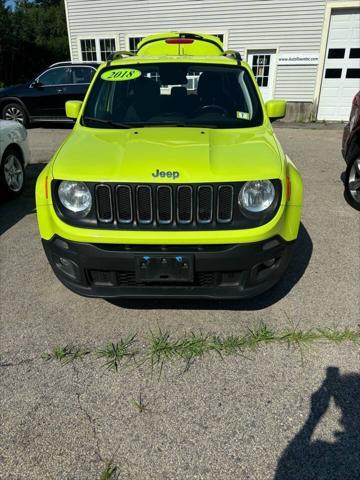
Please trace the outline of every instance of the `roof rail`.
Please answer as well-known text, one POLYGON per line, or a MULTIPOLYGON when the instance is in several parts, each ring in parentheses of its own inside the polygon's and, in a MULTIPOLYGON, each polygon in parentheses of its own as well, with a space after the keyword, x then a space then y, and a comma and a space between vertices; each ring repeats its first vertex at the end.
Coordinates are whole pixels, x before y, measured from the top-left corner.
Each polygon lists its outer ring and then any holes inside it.
POLYGON ((117 51, 110 54, 107 59, 107 64, 109 65, 111 61, 118 59, 124 58, 124 56, 135 56, 136 54, 132 52, 123 50, 121 51, 117 51))
POLYGON ((62 61, 56 62, 50 65, 49 68, 54 66, 61 65, 71 64, 74 63, 70 60, 66 61, 62 61))
POLYGON ((224 52, 223 55, 226 56, 234 58, 238 63, 239 64, 241 64, 242 59, 241 55, 238 51, 232 50, 228 50, 224 52))

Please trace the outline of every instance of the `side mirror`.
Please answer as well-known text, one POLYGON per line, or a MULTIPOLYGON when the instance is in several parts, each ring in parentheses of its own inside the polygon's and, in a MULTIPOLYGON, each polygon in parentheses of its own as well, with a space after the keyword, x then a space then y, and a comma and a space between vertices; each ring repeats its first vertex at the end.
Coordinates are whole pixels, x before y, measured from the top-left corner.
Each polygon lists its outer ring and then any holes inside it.
POLYGON ((37 80, 34 81, 29 85, 33 88, 38 88, 42 87, 43 84, 37 80))
POLYGON ((267 115, 269 118, 271 122, 272 122, 278 119, 284 118, 286 114, 286 110, 287 104, 285 100, 269 100, 265 105, 267 115))
POLYGON ((72 100, 68 101, 66 101, 65 106, 66 116, 69 118, 73 119, 77 119, 79 115, 82 105, 82 101, 72 100))

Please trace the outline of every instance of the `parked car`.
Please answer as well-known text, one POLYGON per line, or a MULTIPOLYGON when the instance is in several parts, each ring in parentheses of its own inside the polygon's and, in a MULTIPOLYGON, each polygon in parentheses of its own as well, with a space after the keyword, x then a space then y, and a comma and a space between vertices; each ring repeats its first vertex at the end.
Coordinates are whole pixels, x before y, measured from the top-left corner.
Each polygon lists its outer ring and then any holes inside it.
POLYGON ((95 297, 164 297, 243 298, 259 295, 277 282, 288 267, 300 226, 303 187, 300 173, 282 150, 270 123, 286 114, 285 100, 270 100, 265 105, 250 66, 235 51, 224 52, 221 41, 216 36, 170 33, 150 36, 139 42, 137 56, 119 51, 99 69, 85 102, 69 101, 66 105, 67 115, 77 121, 71 134, 39 176, 36 187, 36 199, 39 230, 47 257, 56 275, 68 288, 81 295, 95 297), (195 89, 188 77, 197 78, 195 89))
POLYGON ((353 100, 349 121, 346 125, 344 129, 342 147, 342 153, 347 165, 346 173, 342 176, 345 188, 344 195, 348 203, 357 210, 360 210, 360 90, 355 96, 353 100))
POLYGON ((48 121, 69 121, 65 113, 65 102, 70 99, 83 100, 89 85, 98 67, 99 63, 83 63, 61 62, 52 65, 27 83, 5 88, 0 91, 0 115, 2 119, 9 120, 16 120, 26 126, 33 122, 48 121))
POLYGON ((0 196, 5 197, 13 197, 20 194, 23 189, 25 180, 25 167, 30 161, 30 152, 27 140, 27 132, 23 125, 17 122, 0 120, 0 196))

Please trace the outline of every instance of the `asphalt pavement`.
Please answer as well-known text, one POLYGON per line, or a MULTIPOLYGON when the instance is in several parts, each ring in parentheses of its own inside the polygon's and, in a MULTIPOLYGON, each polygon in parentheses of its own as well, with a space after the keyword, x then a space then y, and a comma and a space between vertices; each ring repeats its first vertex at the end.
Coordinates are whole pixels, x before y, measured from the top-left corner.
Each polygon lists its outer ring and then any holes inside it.
POLYGON ((107 461, 112 461, 121 480, 230 480, 307 480, 360 479, 360 346, 350 343, 316 343, 297 347, 271 343, 238 356, 221 357, 213 353, 193 362, 188 370, 179 360, 154 371, 148 364, 110 371, 103 367, 104 361, 90 354, 65 366, 41 357, 58 345, 76 345, 92 350, 136 332, 139 350, 148 342, 150 332, 167 332, 175 337, 191 331, 222 335, 241 334, 264 323, 274 330, 332 328, 356 330, 360 328, 360 214, 345 203, 340 177, 344 164, 340 152, 342 126, 285 126, 275 128, 283 147, 301 171, 305 188, 302 226, 294 258, 284 279, 272 290, 259 298, 240 302, 168 301, 124 301, 115 303, 76 296, 58 282, 47 263, 38 234, 34 201, 34 187, 37 176, 57 147, 70 132, 68 128, 34 128, 29 130, 32 157, 26 189, 21 198, 0 205, 0 480, 97 480, 107 461), (145 406, 142 412, 136 404, 141 398, 145 406))

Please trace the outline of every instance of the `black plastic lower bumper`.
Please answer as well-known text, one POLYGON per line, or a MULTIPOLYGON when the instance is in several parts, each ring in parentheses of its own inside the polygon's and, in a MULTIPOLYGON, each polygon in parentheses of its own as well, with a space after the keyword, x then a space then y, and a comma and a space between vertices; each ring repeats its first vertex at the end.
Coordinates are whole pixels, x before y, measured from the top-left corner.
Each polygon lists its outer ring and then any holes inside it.
POLYGON ((110 298, 128 297, 147 298, 151 297, 210 298, 249 298, 260 294, 274 285, 280 278, 288 266, 295 242, 286 242, 279 237, 274 237, 262 242, 246 244, 173 246, 105 244, 92 244, 72 242, 55 236, 51 241, 42 241, 48 259, 55 273, 62 283, 71 290, 83 296, 110 298), (179 272, 178 260, 182 262, 185 269, 192 269, 187 273, 179 272))

